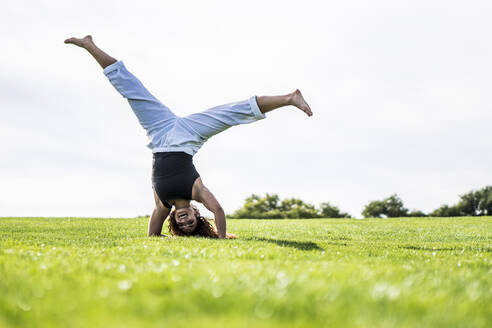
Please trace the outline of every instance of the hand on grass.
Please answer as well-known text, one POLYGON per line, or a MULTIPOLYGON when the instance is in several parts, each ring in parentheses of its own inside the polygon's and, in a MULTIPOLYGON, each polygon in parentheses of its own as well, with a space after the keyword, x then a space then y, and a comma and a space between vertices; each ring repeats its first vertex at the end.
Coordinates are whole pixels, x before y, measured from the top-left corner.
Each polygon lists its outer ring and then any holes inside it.
POLYGON ((226 239, 237 239, 237 235, 236 234, 228 233, 226 235, 226 239))

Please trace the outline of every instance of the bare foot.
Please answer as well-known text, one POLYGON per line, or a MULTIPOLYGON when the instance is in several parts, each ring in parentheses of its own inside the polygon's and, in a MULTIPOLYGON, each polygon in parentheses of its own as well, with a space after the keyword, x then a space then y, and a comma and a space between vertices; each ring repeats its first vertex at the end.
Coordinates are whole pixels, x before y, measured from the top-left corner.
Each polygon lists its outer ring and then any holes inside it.
POLYGON ((64 43, 69 44, 73 44, 80 47, 85 48, 87 48, 87 46, 93 44, 92 36, 90 35, 88 35, 83 38, 75 38, 73 37, 65 40, 64 43))
POLYGON ((303 97, 299 89, 297 89, 291 94, 292 96, 291 101, 292 105, 293 105, 300 109, 304 112, 309 116, 312 116, 313 114, 309 106, 303 97))

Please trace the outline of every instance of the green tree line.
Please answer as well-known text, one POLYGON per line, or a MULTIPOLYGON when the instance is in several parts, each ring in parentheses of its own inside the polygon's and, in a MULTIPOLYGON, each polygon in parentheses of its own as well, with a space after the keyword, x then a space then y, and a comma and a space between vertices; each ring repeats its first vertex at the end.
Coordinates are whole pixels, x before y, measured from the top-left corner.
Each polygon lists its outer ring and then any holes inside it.
POLYGON ((334 206, 329 203, 322 203, 318 209, 314 205, 306 203, 298 198, 289 198, 281 200, 277 194, 270 194, 266 193, 264 197, 254 194, 247 198, 242 208, 229 215, 230 218, 239 218, 273 219, 296 218, 319 218, 323 217, 340 218, 347 218, 351 216, 347 213, 341 212, 338 207, 334 206))
MULTIPOLYGON (((370 201, 364 208, 362 215, 365 217, 373 217, 377 218, 388 217, 424 217, 428 216, 435 217, 474 216, 481 216, 492 215, 492 186, 487 186, 478 190, 473 190, 467 193, 460 195, 460 199, 457 204, 451 205, 443 205, 429 213, 425 213, 419 210, 409 210, 398 195, 394 194, 382 200, 378 200, 370 201)), ((272 194, 266 193, 263 197, 259 195, 253 194, 246 199, 243 206, 228 217, 233 218, 281 219, 286 218, 348 218, 352 215, 341 211, 338 207, 326 202, 321 203, 319 207, 306 203, 300 199, 296 198, 288 198, 281 200, 277 194, 272 194)))

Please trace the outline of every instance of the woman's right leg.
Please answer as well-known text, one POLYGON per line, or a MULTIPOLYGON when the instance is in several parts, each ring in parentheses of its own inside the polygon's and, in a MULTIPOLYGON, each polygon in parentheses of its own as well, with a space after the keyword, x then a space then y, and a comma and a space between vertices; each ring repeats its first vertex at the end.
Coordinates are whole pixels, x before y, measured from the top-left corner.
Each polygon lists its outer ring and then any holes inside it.
POLYGON ((87 50, 99 64, 103 69, 112 64, 118 61, 97 47, 93 41, 91 36, 89 34, 83 38, 70 38, 63 41, 67 44, 73 44, 77 46, 81 47, 87 50))
MULTIPOLYGON (((90 35, 83 38, 70 38, 64 41, 68 44, 73 44, 87 50, 103 69, 105 74, 112 84, 123 97, 127 98, 130 105, 140 122, 146 131, 150 141, 149 147, 153 149, 161 146, 166 139, 166 135, 173 126, 176 119, 176 115, 172 111, 153 96, 134 75, 129 72, 123 64, 97 47, 94 43, 90 35)), ((149 235, 160 235, 163 222, 169 213, 169 209, 158 205, 162 204, 155 193, 156 206, 149 224, 149 235)))
POLYGON ((147 134, 151 142, 148 146, 153 149, 162 146, 160 143, 164 142, 167 134, 172 127, 177 116, 169 108, 164 105, 150 93, 136 77, 127 70, 123 62, 117 60, 100 49, 95 45, 90 35, 83 38, 70 38, 64 41, 68 44, 73 44, 87 50, 103 69, 105 74, 112 84, 122 96, 126 98, 147 134))

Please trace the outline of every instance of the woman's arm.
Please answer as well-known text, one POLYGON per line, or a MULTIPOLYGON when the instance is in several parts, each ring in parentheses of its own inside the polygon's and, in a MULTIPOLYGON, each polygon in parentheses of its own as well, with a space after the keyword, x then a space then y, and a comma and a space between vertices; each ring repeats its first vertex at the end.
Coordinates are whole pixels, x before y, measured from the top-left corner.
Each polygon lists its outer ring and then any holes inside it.
POLYGON ((153 211, 153 212, 150 218, 148 226, 148 236, 161 236, 161 235, 163 224, 170 212, 170 209, 164 208, 166 209, 160 209, 156 207, 153 211))
POLYGON ((210 192, 208 188, 204 187, 201 192, 201 201, 204 206, 210 211, 214 213, 215 224, 217 229, 217 231, 219 238, 226 238, 226 222, 225 213, 218 201, 216 199, 214 195, 210 192))
POLYGON ((156 205, 155 209, 154 209, 149 221, 148 228, 148 236, 161 236, 162 228, 163 224, 165 220, 169 214, 171 209, 164 206, 154 191, 154 197, 156 205))
POLYGON ((202 184, 198 189, 198 197, 197 201, 201 202, 208 210, 214 213, 215 223, 217 230, 219 238, 226 238, 226 224, 225 213, 220 204, 216 199, 212 192, 202 184))

